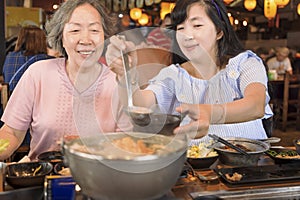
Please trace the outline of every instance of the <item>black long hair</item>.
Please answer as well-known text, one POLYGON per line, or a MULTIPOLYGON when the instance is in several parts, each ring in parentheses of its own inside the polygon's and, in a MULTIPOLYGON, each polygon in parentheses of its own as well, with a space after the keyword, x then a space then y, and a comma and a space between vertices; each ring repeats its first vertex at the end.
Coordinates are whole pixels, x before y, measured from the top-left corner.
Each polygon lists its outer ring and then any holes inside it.
MULTIPOLYGON (((245 50, 242 44, 236 34, 230 22, 227 14, 227 10, 222 0, 179 0, 176 4, 171 14, 171 24, 169 28, 176 31, 177 26, 185 21, 187 17, 187 13, 192 4, 198 3, 204 7, 207 14, 212 21, 218 31, 223 31, 223 35, 221 39, 218 40, 218 49, 217 56, 219 59, 219 63, 222 68, 227 64, 229 58, 233 57, 237 55, 245 50)), ((188 60, 181 51, 178 44, 176 40, 173 43, 173 51, 174 52, 172 59, 173 63, 184 63, 188 60)))

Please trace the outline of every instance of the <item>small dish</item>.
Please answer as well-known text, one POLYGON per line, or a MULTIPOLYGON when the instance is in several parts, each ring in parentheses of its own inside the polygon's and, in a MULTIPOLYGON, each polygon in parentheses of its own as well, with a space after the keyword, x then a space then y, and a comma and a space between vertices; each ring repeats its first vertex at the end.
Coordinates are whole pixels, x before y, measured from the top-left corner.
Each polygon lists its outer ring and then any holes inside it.
POLYGON ((62 162, 63 162, 64 156, 63 158, 63 154, 59 151, 47 151, 49 152, 44 152, 39 155, 38 156, 38 160, 43 161, 49 162, 54 165, 57 163, 62 162))
POLYGON ((216 155, 214 156, 198 158, 192 158, 188 157, 187 160, 194 169, 203 169, 208 168, 213 164, 215 163, 218 158, 218 155, 216 155))
POLYGON ((298 162, 296 163, 300 163, 300 156, 297 152, 297 151, 291 149, 283 148, 271 148, 271 149, 265 152, 269 157, 273 159, 276 164, 293 163, 298 162))
POLYGON ((300 139, 296 139, 294 140, 293 141, 293 142, 295 146, 296 150, 298 153, 299 155, 300 153, 300 139))
POLYGON ((59 162, 61 163, 57 163, 54 165, 54 169, 53 170, 56 175, 67 176, 71 176, 70 168, 69 168, 66 166, 65 165, 63 162, 59 162))
POLYGON ((35 162, 28 162, 11 164, 7 165, 6 170, 7 170, 6 175, 6 182, 11 186, 15 188, 19 188, 37 186, 41 186, 43 185, 45 176, 51 173, 53 166, 51 163, 42 161, 37 161, 35 162))

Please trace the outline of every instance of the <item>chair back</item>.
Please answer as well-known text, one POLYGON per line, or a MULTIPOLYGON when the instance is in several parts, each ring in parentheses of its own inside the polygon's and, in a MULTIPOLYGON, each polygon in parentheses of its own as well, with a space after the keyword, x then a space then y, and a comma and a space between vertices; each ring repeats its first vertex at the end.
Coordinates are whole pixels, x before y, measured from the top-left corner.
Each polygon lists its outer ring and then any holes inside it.
POLYGON ((299 124, 300 122, 300 74, 295 74, 291 75, 287 73, 286 74, 284 80, 284 89, 283 100, 282 121, 282 127, 285 132, 286 128, 286 127, 289 116, 290 117, 296 120, 296 126, 300 126, 299 124))

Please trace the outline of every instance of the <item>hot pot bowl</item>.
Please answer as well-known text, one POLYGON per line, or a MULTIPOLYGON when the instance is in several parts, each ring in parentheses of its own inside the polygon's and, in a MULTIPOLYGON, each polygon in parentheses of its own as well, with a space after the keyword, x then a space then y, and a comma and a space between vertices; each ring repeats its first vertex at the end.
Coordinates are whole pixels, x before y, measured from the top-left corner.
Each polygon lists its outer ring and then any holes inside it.
POLYGON ((168 193, 175 184, 181 173, 186 159, 187 140, 156 134, 132 132, 126 133, 108 133, 90 137, 71 140, 63 144, 63 149, 65 157, 65 161, 70 168, 73 178, 80 186, 84 194, 95 199, 107 199, 111 200, 120 199, 124 200, 147 199, 154 199, 159 198, 168 193), (129 152, 115 145, 114 141, 119 141, 125 138, 129 138, 136 142, 141 141, 148 146, 159 145, 163 148, 151 154, 138 154, 129 152))
POLYGON ((248 150, 246 150, 249 155, 244 155, 239 152, 235 151, 236 150, 226 148, 225 145, 219 142, 215 144, 214 149, 218 152, 219 156, 219 162, 220 160, 223 164, 235 166, 255 166, 257 165, 260 158, 267 150, 269 150, 270 146, 268 143, 256 140, 246 139, 248 138, 242 138, 234 137, 232 138, 224 138, 224 139, 233 144, 246 149, 248 150))

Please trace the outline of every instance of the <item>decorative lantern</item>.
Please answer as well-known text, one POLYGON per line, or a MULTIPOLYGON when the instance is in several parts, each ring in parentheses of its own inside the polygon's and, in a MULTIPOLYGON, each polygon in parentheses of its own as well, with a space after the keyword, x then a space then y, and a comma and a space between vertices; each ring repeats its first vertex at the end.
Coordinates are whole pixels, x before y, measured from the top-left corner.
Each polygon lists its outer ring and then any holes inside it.
POLYGON ((161 2, 160 7, 161 7, 160 14, 160 18, 163 19, 164 19, 165 15, 172 12, 173 8, 175 7, 175 3, 163 2, 161 2))
POLYGON ((251 11, 255 9, 257 3, 256 0, 244 0, 244 7, 249 11, 251 11))
POLYGON ((226 5, 227 3, 227 5, 233 2, 233 0, 223 0, 226 5))
POLYGON ((142 15, 142 10, 139 8, 134 8, 130 10, 130 17, 134 20, 138 20, 142 15))
POLYGON ((275 4, 280 8, 282 8, 286 6, 289 2, 289 0, 275 0, 275 4))
POLYGON ((149 21, 149 18, 147 14, 143 13, 139 19, 138 18, 138 23, 142 25, 146 25, 149 21))
POLYGON ((271 19, 275 17, 276 15, 277 10, 277 6, 274 1, 275 0, 264 0, 264 16, 270 20, 271 19))
POLYGON ((297 8, 297 12, 299 16, 300 14, 300 3, 298 3, 297 8))

